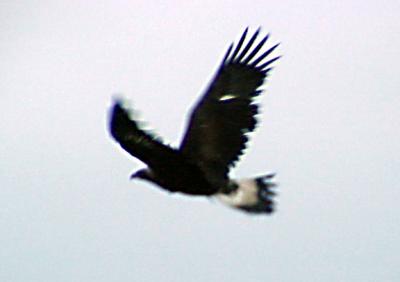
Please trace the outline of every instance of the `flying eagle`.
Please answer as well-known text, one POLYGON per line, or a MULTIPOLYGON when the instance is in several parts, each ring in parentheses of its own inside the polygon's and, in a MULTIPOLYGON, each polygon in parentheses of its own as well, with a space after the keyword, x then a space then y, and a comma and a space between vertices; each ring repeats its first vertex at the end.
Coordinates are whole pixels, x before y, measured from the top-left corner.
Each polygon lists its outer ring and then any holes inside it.
POLYGON ((260 28, 246 41, 247 27, 236 45, 232 43, 227 50, 214 78, 205 93, 197 103, 191 113, 187 129, 179 148, 173 148, 165 144, 157 137, 139 127, 138 122, 131 117, 129 109, 125 108, 120 100, 115 100, 110 112, 110 131, 112 136, 128 153, 145 163, 149 167, 136 171, 131 177, 149 181, 170 192, 180 192, 185 194, 207 196, 214 196, 222 202, 230 206, 251 213, 272 213, 274 209, 272 198, 275 193, 271 190, 275 185, 272 180, 274 174, 245 179, 229 179, 229 170, 234 166, 245 149, 249 133, 254 131, 257 122, 255 118, 258 112, 258 107, 254 99, 263 92, 260 88, 271 70, 271 66, 280 56, 270 58, 270 54, 277 48, 279 44, 275 45, 263 52, 261 50, 269 37, 269 33, 256 44, 255 43, 260 32, 260 28))

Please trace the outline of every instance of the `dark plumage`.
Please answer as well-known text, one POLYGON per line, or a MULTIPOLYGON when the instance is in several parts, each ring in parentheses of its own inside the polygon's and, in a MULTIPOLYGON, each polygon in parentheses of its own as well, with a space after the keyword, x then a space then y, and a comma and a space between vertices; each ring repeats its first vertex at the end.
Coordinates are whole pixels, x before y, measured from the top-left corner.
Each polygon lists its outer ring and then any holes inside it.
POLYGON ((255 44, 260 28, 255 32, 246 44, 247 28, 236 45, 230 45, 218 70, 207 90, 196 105, 190 117, 189 125, 179 148, 172 148, 164 144, 155 136, 139 128, 138 123, 131 118, 128 110, 123 107, 121 101, 115 101, 111 111, 110 128, 111 134, 122 147, 133 156, 148 165, 147 169, 140 170, 131 176, 147 180, 156 184, 162 188, 172 192, 179 192, 188 194, 209 196, 214 195, 226 204, 249 212, 260 213, 269 213, 273 211, 273 206, 271 189, 274 185, 271 179, 274 175, 268 175, 252 179, 236 180, 229 179, 228 173, 242 155, 248 140, 248 133, 254 130, 257 122, 255 116, 258 112, 258 107, 253 99, 262 93, 260 88, 271 69, 271 64, 280 58, 278 57, 269 58, 270 54, 277 48, 277 44, 263 52, 261 50, 268 38, 268 34, 255 44))

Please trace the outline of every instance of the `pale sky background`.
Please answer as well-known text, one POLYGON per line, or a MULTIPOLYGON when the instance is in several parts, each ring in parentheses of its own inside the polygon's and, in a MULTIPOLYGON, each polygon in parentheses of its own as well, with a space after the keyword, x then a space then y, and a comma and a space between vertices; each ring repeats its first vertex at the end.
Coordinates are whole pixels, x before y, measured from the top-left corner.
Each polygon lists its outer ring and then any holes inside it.
POLYGON ((307 1, 1 1, 0 10, 0 281, 24 282, 45 281, 231 281, 400 281, 400 22, 400 1, 307 1), (147 183, 128 181, 130 173, 144 165, 121 150, 107 133, 107 112, 113 95, 118 94, 127 98, 141 112, 141 117, 165 139, 178 145, 186 122, 186 114, 208 83, 229 44, 238 37, 247 25, 254 29, 260 26, 272 34, 270 44, 282 42, 278 54, 284 54, 269 79, 266 93, 261 100, 263 106, 262 123, 254 135, 247 154, 234 172, 236 176, 251 176, 270 171, 278 172, 279 191, 277 211, 274 215, 253 217, 230 209, 210 200, 168 194, 147 183))

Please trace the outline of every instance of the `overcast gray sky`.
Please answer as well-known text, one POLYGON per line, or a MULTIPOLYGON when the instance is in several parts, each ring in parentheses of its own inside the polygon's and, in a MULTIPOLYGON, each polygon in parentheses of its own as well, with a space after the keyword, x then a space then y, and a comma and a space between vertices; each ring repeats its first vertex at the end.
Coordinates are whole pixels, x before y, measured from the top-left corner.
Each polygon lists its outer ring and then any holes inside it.
POLYGON ((309 1, 1 1, 0 6, 0 227, 0 281, 228 281, 400 281, 400 139, 400 78, 400 1, 309 1), (227 208, 207 199, 170 195, 144 182, 129 182, 129 174, 143 165, 121 150, 113 141, 106 130, 107 112, 114 94, 128 98, 144 120, 162 136, 174 144, 178 144, 186 122, 186 114, 206 86, 228 45, 237 38, 246 26, 253 28, 260 26, 272 34, 270 43, 283 42, 278 52, 284 56, 272 73, 261 101, 263 106, 262 123, 254 135, 247 154, 234 172, 239 178, 276 170, 279 183, 278 210, 272 217, 252 217, 227 208))

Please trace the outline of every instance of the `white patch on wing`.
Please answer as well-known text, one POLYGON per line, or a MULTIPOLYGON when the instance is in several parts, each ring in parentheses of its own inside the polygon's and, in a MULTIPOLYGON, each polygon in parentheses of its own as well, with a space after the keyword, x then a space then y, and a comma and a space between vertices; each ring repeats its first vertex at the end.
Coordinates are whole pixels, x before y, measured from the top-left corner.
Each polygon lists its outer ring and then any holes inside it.
POLYGON ((220 98, 219 97, 219 101, 228 101, 236 98, 237 96, 232 95, 228 94, 226 95, 225 95, 220 98))
POLYGON ((240 187, 235 191, 229 194, 221 194, 215 195, 219 200, 225 204, 235 207, 242 206, 249 206, 256 205, 258 201, 258 188, 256 183, 254 179, 242 179, 236 182, 240 187))

